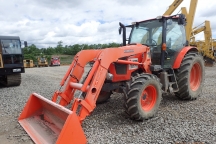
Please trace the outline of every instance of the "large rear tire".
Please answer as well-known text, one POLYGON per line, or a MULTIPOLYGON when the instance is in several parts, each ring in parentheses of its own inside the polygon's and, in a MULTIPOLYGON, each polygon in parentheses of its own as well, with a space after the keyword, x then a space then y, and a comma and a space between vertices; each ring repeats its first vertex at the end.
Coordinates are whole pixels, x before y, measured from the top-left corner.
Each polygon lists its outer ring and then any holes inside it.
POLYGON ((7 86, 5 87, 15 86, 19 86, 21 83, 21 74, 20 73, 18 74, 14 74, 5 76, 4 80, 3 81, 3 85, 7 86))
POLYGON ((154 116, 156 113, 159 107, 160 103, 162 99, 162 94, 161 85, 157 77, 153 75, 149 74, 143 74, 139 75, 134 78, 132 78, 132 81, 130 87, 127 91, 125 95, 125 105, 126 111, 132 120, 141 120, 148 119, 154 116))
POLYGON ((183 100, 193 100, 195 99, 201 94, 203 85, 204 83, 204 77, 205 73, 204 62, 203 57, 199 55, 196 53, 188 53, 184 58, 179 69, 177 70, 176 71, 177 82, 179 87, 179 91, 174 94, 179 98, 183 100))

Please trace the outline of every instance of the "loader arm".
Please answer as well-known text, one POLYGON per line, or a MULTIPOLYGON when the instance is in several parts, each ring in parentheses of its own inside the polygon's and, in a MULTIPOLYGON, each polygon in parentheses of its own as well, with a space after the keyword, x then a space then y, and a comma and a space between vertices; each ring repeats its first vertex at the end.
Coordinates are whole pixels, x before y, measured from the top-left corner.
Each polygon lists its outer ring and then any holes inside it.
POLYGON ((94 60, 100 54, 101 50, 84 50, 75 55, 74 59, 68 70, 62 80, 60 84, 61 88, 62 87, 64 86, 66 81, 70 81, 66 84, 65 90, 63 92, 59 91, 56 91, 53 96, 52 101, 56 102, 59 95, 61 98, 59 105, 65 106, 70 103, 71 100, 74 94, 75 91, 76 90, 71 87, 69 82, 79 83, 80 80, 84 72, 84 68, 86 64, 90 61, 94 60))
POLYGON ((70 103, 73 98, 74 100, 74 94, 76 90, 81 90, 82 92, 86 92, 86 96, 84 100, 77 98, 75 99, 71 109, 73 112, 77 111, 78 106, 81 106, 81 109, 79 113, 79 120, 81 121, 92 112, 96 105, 96 101, 100 92, 107 74, 110 64, 114 62, 118 63, 133 64, 141 65, 147 72, 150 72, 149 67, 151 60, 147 53, 150 53, 150 49, 146 46, 139 44, 135 44, 137 45, 133 45, 117 48, 112 48, 101 50, 85 50, 78 53, 75 57, 72 63, 61 84, 62 86, 68 77, 69 77, 64 91, 60 92, 61 91, 56 91, 53 96, 53 100, 55 103, 59 95, 61 98, 59 105, 65 106, 70 103), (84 71, 84 67, 90 60, 94 59, 95 61, 94 65, 91 70, 88 76, 83 84, 79 83, 80 80, 84 71), (119 58, 126 57, 142 53, 147 56, 141 63, 137 62, 119 60, 119 58))

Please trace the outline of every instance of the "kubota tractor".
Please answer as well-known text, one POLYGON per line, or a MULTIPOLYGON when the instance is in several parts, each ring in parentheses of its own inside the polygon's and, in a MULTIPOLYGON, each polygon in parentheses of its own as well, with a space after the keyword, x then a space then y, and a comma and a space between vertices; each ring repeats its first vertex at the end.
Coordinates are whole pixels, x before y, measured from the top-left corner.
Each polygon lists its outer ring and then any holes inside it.
POLYGON ((193 47, 187 45, 184 26, 186 23, 185 16, 181 14, 180 15, 158 17, 154 19, 139 22, 135 22, 130 25, 126 26, 120 23, 120 28, 119 33, 123 32, 123 46, 116 48, 111 48, 95 50, 82 50, 77 54, 60 84, 64 89, 55 92, 51 101, 38 94, 32 93, 19 118, 19 122, 35 143, 53 143, 62 144, 73 143, 77 144, 86 143, 87 141, 81 126, 82 121, 91 114, 96 106, 96 102, 103 102, 110 98, 112 91, 117 91, 123 93, 125 98, 125 105, 126 111, 130 118, 137 121, 148 119, 155 115, 159 108, 163 93, 170 93, 176 95, 179 99, 190 100, 196 99, 200 95, 204 80, 204 62, 202 56, 199 55, 197 48, 193 47), (89 61, 95 61, 93 66, 82 82, 81 78, 84 72, 84 68, 89 61), (126 40, 126 28, 131 28, 130 36, 126 40), (74 95, 77 90, 81 91, 79 96, 75 98, 74 95), (71 103, 72 107, 69 109, 64 107, 71 103))

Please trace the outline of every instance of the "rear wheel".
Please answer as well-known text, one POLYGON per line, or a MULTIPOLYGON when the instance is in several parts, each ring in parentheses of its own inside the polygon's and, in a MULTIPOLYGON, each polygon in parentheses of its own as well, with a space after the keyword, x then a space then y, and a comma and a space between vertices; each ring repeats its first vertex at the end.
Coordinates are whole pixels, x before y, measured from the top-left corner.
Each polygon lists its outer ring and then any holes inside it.
POLYGON ((161 85, 157 77, 153 75, 149 74, 141 74, 132 79, 132 81, 130 87, 126 93, 125 97, 126 97, 125 105, 126 111, 129 115, 131 119, 137 120, 141 120, 148 119, 154 116, 156 113, 159 107, 160 103, 162 99, 162 94, 161 85))
POLYGON ((204 61, 202 57, 196 53, 188 53, 184 58, 179 69, 176 72, 177 82, 179 87, 179 91, 175 93, 178 98, 185 100, 192 100, 197 98, 201 93, 204 81, 204 75, 205 71, 204 66, 204 61))
POLYGON ((6 87, 13 86, 19 86, 21 83, 21 74, 20 73, 18 74, 14 74, 5 76, 5 78, 3 80, 3 85, 8 86, 6 87))

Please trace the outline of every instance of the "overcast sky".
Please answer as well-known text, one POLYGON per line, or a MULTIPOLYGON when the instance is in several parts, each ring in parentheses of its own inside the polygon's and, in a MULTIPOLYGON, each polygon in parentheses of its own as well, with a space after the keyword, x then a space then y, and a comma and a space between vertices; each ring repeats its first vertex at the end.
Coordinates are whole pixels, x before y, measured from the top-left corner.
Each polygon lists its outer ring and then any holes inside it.
MULTIPOLYGON (((34 44, 39 47, 56 46, 58 41, 63 41, 63 45, 84 44, 91 44, 115 42, 120 43, 122 37, 118 35, 119 21, 127 25, 134 21, 139 21, 156 17, 163 14, 168 8, 174 0, 100 0, 82 0, 38 0, 0 0, 0 35, 5 35, 20 36, 21 40, 26 40, 30 44, 34 44)), ((198 0, 198 3, 195 17, 194 26, 196 26, 202 23, 206 20, 210 20, 212 29, 213 36, 216 40, 216 0, 198 0)), ((179 13, 181 7, 186 7, 189 11, 190 0, 184 0, 182 4, 177 9, 173 14, 179 13)), ((196 39, 203 39, 203 34, 199 34, 196 39)))

